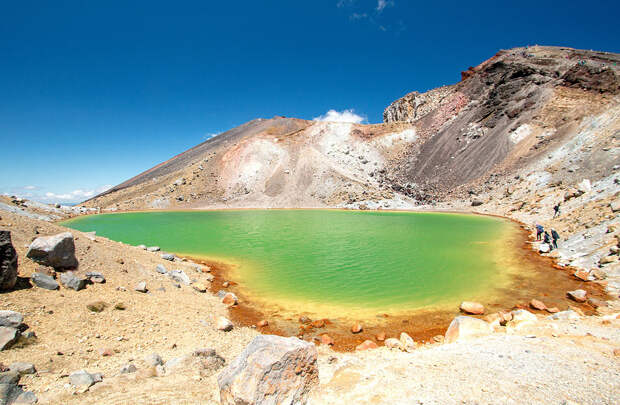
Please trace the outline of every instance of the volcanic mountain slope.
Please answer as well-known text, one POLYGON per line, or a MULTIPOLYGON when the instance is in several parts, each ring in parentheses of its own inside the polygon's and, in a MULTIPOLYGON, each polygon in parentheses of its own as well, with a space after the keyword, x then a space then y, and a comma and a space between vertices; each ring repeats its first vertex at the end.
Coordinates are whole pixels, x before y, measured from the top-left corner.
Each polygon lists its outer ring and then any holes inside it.
MULTIPOLYGON (((485 192, 509 182, 523 169, 535 165, 545 167, 549 153, 579 139, 585 124, 596 121, 597 143, 590 144, 582 160, 595 163, 586 174, 593 181, 600 179, 617 163, 617 153, 603 153, 618 138, 620 97, 619 54, 537 46, 502 51, 480 65, 463 72, 461 82, 422 93, 410 93, 385 109, 383 124, 371 125, 308 121, 281 117, 254 120, 211 139, 137 176, 86 202, 86 206, 113 209, 238 207, 302 207, 409 208, 485 192)), ((565 171, 560 175, 565 184, 582 180, 584 174, 565 171)))

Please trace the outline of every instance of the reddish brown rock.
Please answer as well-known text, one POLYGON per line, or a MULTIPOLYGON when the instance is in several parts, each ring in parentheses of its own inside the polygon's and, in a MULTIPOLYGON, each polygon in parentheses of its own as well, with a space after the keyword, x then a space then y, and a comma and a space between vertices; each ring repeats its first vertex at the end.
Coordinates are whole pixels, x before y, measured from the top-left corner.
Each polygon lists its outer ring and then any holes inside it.
POLYGON ((312 326, 315 328, 321 328, 325 327, 325 321, 321 319, 322 320, 316 320, 312 322, 312 326))
POLYGON ((106 348, 101 348, 97 350, 101 356, 106 357, 114 355, 114 351, 112 349, 106 348))
POLYGON ((555 313, 559 312, 559 309, 556 307, 552 307, 550 308, 546 308, 546 311, 550 313, 555 313))
POLYGON ((536 299, 532 299, 529 304, 531 308, 542 311, 546 309, 546 305, 541 301, 536 299))
POLYGON ((463 312, 474 315, 480 315, 484 314, 484 307, 482 304, 475 302, 463 301, 460 306, 460 310, 463 312))
POLYGON ((355 334, 360 333, 363 329, 361 323, 357 322, 351 326, 351 332, 355 334))
POLYGON ((587 293, 586 291, 581 289, 576 289, 578 290, 568 291, 567 293, 568 297, 577 302, 581 303, 586 301, 587 297, 587 293))
POLYGON ((257 323, 258 328, 259 327, 265 327, 269 325, 267 324, 269 324, 267 320, 262 320, 257 323))
POLYGON ((238 300, 235 294, 228 292, 222 297, 221 302, 226 305, 229 306, 233 306, 237 304, 238 302, 238 300))
POLYGON ((320 337, 321 344, 326 345, 334 345, 334 340, 327 334, 322 334, 320 337))
POLYGON ((589 273, 588 271, 580 270, 579 270, 575 272, 574 275, 577 279, 584 281, 588 281, 589 273))
POLYGON ((379 332, 376 336, 376 340, 379 341, 385 341, 386 337, 386 333, 383 331, 381 332, 379 332))
POLYGON ((370 340, 367 340, 365 341, 356 347, 356 351, 361 351, 370 349, 374 349, 378 348, 378 345, 374 342, 370 340))

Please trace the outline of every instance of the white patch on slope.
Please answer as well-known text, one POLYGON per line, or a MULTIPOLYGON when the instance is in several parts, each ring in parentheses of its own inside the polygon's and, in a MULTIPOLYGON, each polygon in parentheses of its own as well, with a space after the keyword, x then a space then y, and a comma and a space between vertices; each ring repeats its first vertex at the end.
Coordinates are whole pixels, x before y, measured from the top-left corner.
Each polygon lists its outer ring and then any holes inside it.
POLYGON ((377 143, 381 145, 389 148, 403 143, 411 143, 415 142, 418 138, 415 128, 410 128, 399 132, 390 133, 377 139, 377 143))
POLYGON ((521 141, 527 137, 532 133, 532 129, 530 125, 526 124, 523 124, 520 126, 515 130, 509 134, 511 141, 515 144, 519 143, 521 141))

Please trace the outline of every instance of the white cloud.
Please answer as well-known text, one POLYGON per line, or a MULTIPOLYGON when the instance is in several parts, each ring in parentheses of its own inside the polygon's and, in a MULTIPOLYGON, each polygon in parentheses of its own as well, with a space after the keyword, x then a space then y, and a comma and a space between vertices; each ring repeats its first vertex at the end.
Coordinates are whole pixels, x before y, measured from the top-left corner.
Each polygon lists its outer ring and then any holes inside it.
POLYGON ((376 9, 378 13, 382 12, 385 8, 389 7, 394 6, 394 1, 390 0, 378 0, 377 6, 376 9))
POLYGON ((67 193, 62 193, 46 192, 42 198, 46 201, 52 202, 56 202, 60 201, 65 202, 76 202, 85 200, 105 191, 113 187, 112 185, 105 185, 95 189, 87 190, 78 189, 67 193))
POLYGON ((366 117, 356 114, 353 109, 347 109, 340 112, 332 109, 325 114, 320 116, 313 119, 315 121, 343 122, 352 123, 360 123, 366 120, 366 117))
POLYGON ((36 186, 28 185, 30 186, 25 186, 24 189, 27 190, 34 190, 38 188, 36 186))
POLYGON ((352 13, 349 18, 352 20, 360 20, 368 17, 367 13, 352 13))
POLYGON ((339 0, 337 3, 337 7, 340 8, 352 5, 353 4, 355 0, 339 0))

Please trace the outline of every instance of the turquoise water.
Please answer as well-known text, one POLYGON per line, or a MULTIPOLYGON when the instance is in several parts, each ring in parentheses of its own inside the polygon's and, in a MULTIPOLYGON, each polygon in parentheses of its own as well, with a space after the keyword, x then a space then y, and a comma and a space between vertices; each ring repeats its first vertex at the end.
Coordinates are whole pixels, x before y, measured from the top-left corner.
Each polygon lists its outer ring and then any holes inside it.
POLYGON ((234 211, 144 212, 86 216, 67 221, 63 225, 82 231, 96 231, 98 235, 134 245, 143 244, 160 246, 163 250, 184 255, 222 260, 234 264, 235 271, 229 276, 239 283, 239 292, 254 299, 287 307, 295 306, 309 310, 314 307, 368 310, 388 310, 411 309, 440 305, 455 306, 462 300, 487 296, 508 283, 510 273, 518 267, 517 258, 511 256, 508 246, 517 233, 517 227, 510 222, 496 218, 461 214, 316 210, 240 210, 234 211))

